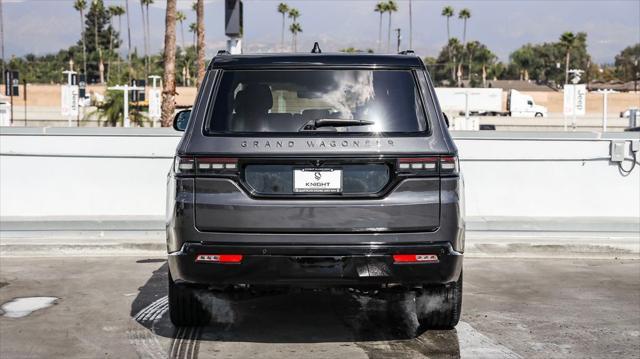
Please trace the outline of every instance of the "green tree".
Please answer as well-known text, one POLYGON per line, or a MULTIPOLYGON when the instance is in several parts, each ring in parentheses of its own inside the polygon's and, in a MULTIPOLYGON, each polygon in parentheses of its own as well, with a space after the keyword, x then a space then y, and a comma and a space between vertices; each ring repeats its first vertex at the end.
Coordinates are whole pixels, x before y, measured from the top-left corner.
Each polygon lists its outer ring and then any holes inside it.
POLYGON ((527 44, 513 52, 510 56, 512 73, 524 80, 531 79, 552 85, 568 82, 567 73, 568 68, 576 68, 586 70, 590 69, 591 58, 587 50, 587 34, 581 32, 574 35, 574 39, 571 41, 572 45, 568 48, 566 43, 560 42, 537 44, 527 44), (560 68, 563 61, 565 64, 564 71, 560 68))
POLYGON ((187 50, 186 49, 184 34, 184 25, 183 23, 186 19, 186 15, 181 11, 177 11, 176 16, 176 21, 180 22, 181 34, 181 43, 183 51, 187 50))
MULTIPOLYGON (((446 17, 447 42, 447 46, 451 43, 450 28, 450 18, 454 16, 455 16, 455 12, 453 8, 450 6, 445 6, 442 10, 441 15, 445 17, 446 17)), ((454 80, 455 78, 455 64, 451 69, 451 79, 454 80)), ((449 53, 447 57, 455 62, 454 57, 451 56, 451 52, 448 48, 449 53)))
MULTIPOLYGON (((107 91, 104 101, 97 104, 96 109, 93 111, 86 113, 83 119, 85 121, 95 117, 98 121, 102 120, 102 126, 110 126, 112 127, 124 125, 124 97, 122 91, 107 91)), ((149 120, 142 112, 141 109, 132 107, 129 112, 129 119, 131 123, 141 127, 144 127, 144 122, 149 120)))
POLYGON ((373 49, 371 49, 363 50, 352 47, 347 47, 349 48, 344 48, 339 50, 339 52, 348 53, 374 53, 373 49))
POLYGON ((133 76, 132 59, 131 33, 130 13, 129 10, 129 0, 125 0, 125 11, 126 15, 127 33, 127 41, 128 49, 127 53, 128 67, 128 80, 131 80, 132 76, 133 76))
POLYGON ((511 62, 516 65, 519 71, 520 75, 520 80, 529 81, 529 73, 534 71, 537 66, 539 66, 537 62, 538 58, 539 50, 531 44, 527 44, 513 52, 510 56, 511 62))
POLYGON ((458 18, 463 20, 463 45, 467 44, 466 43, 467 23, 468 19, 471 17, 471 13, 469 9, 465 8, 459 12, 458 18))
POLYGON ((388 14, 388 35, 387 48, 387 52, 391 52, 391 35, 392 15, 393 13, 398 11, 398 6, 396 2, 397 1, 389 0, 386 4, 386 11, 388 14))
POLYGON ((468 68, 469 76, 469 80, 473 82, 479 74, 481 79, 483 88, 487 86, 487 78, 489 75, 489 69, 492 69, 497 60, 497 56, 492 52, 483 44, 477 41, 472 41, 467 44, 467 51, 469 58, 469 64, 468 68))
POLYGON ((192 32, 193 34, 193 45, 197 52, 197 41, 196 37, 197 31, 197 27, 196 23, 190 23, 189 28, 189 32, 192 32))
POLYGON ((387 11, 387 7, 385 3, 383 2, 378 2, 374 8, 374 12, 378 12, 379 14, 379 29, 377 45, 377 52, 381 52, 382 30, 382 24, 383 14, 387 11))
POLYGON ((293 52, 297 52, 297 34, 303 31, 300 24, 296 22, 295 22, 291 24, 289 29, 292 34, 292 40, 293 52))
POLYGON ((284 48, 284 44, 285 24, 285 15, 289 12, 289 8, 287 4, 285 3, 280 3, 277 8, 278 14, 279 12, 282 16, 282 20, 281 41, 281 50, 282 52, 284 48))
MULTIPOLYGON (((471 17, 471 13, 469 9, 465 8, 459 12, 458 18, 463 20, 463 39, 462 44, 467 56, 468 65, 470 68, 470 57, 469 50, 467 47, 467 36, 466 38, 467 30, 467 20, 471 17)), ((457 75, 459 84, 462 78, 463 66, 465 56, 463 55, 458 66, 457 75)), ((469 80, 471 75, 469 72, 469 80)))
POLYGON ((81 40, 83 52, 83 66, 84 74, 88 73, 87 72, 87 68, 86 61, 87 63, 86 46, 86 38, 84 30, 84 11, 86 8, 86 0, 75 0, 74 5, 74 9, 79 12, 80 16, 81 34, 81 40))
POLYGON ((575 35, 571 32, 564 32, 560 38, 560 46, 564 49, 565 53, 565 79, 564 84, 568 83, 569 68, 571 52, 576 45, 577 39, 575 35))
POLYGON ((297 19, 301 16, 301 14, 299 10, 295 8, 290 8, 289 10, 288 17, 292 19, 292 22, 289 28, 289 30, 292 34, 292 46, 293 52, 297 52, 297 34, 302 31, 302 29, 299 23, 297 23, 297 19))
MULTIPOLYGON (((120 16, 120 12, 124 13, 124 9, 119 6, 108 6, 107 11, 109 18, 109 24, 110 38, 109 49, 107 57, 107 65, 106 80, 109 84, 111 73, 111 61, 114 55, 118 58, 120 57, 114 52, 114 44, 115 38, 119 37, 119 29, 118 33, 114 34, 113 17, 120 16)), ((120 44, 119 39, 115 47, 118 48, 120 44)))
POLYGON ((627 47, 620 52, 615 58, 616 76, 623 81, 634 81, 634 91, 637 91, 637 85, 640 74, 640 43, 627 47))
POLYGON ((110 25, 111 29, 113 29, 113 23, 112 21, 113 17, 118 17, 118 30, 116 34, 111 33, 110 45, 110 49, 109 62, 107 68, 107 82, 110 82, 111 76, 111 59, 114 55, 116 59, 118 76, 120 76, 121 71, 120 64, 121 63, 119 54, 116 51, 114 54, 114 50, 113 43, 117 40, 116 48, 119 48, 121 41, 119 40, 119 36, 121 33, 122 26, 121 23, 121 18, 125 13, 125 9, 121 6, 109 6, 108 10, 110 25))
MULTIPOLYGON (((87 64, 87 80, 90 82, 104 82, 104 65, 102 49, 109 48, 111 43, 118 42, 113 37, 117 35, 110 26, 110 16, 102 0, 94 0, 91 5, 85 21, 85 33, 88 38, 95 39, 86 43, 86 49, 89 60, 87 64)), ((82 44, 81 40, 78 44, 82 44)))
POLYGON ((457 66, 454 58, 461 56, 464 50, 460 41, 454 37, 449 40, 448 44, 445 45, 440 52, 434 63, 431 64, 431 73, 436 83, 446 86, 452 86, 455 82, 455 76, 452 80, 451 74, 455 72, 457 66))
POLYGON ((147 32, 146 30, 147 26, 146 22, 145 13, 144 0, 140 0, 140 6, 142 22, 143 44, 143 48, 145 60, 145 78, 147 78, 148 74, 149 59, 148 54, 148 49, 149 51, 147 32))
POLYGON ((145 53, 147 57, 147 63, 146 61, 147 67, 146 69, 147 77, 150 72, 150 67, 151 65, 149 57, 150 49, 151 43, 150 45, 151 40, 150 33, 150 15, 149 8, 154 2, 154 0, 141 0, 141 4, 143 4, 146 10, 146 28, 144 29, 147 41, 147 46, 145 53))

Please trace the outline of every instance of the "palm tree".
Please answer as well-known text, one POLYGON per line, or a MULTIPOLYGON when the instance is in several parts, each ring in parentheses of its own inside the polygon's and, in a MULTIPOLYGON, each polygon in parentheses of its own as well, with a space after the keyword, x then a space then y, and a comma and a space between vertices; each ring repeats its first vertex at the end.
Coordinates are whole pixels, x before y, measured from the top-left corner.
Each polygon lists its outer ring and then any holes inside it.
POLYGON ((398 11, 398 7, 396 2, 392 0, 389 0, 386 5, 386 12, 388 12, 388 37, 387 48, 387 52, 390 52, 391 36, 391 35, 392 13, 398 11))
POLYGON ((183 23, 186 19, 186 15, 181 11, 177 11, 176 16, 176 22, 177 20, 180 24, 181 32, 181 40, 182 50, 185 51, 186 51, 184 35, 184 28, 183 23))
POLYGON ((167 0, 166 7, 165 27, 164 50, 163 58, 164 64, 163 93, 162 91, 162 103, 161 107, 162 111, 162 126, 167 127, 171 126, 175 109, 176 84, 175 79, 176 75, 175 71, 176 53, 176 4, 177 0, 167 0))
MULTIPOLYGON (((125 14, 125 9, 121 6, 110 6, 108 9, 110 17, 110 21, 113 16, 117 16, 118 18, 119 25, 118 26, 118 33, 121 34, 121 16, 125 14)), ((116 54, 117 65, 118 71, 118 75, 120 75, 120 56, 116 54)), ((107 81, 109 81, 109 77, 111 72, 110 66, 109 65, 109 70, 107 78, 107 81)), ((110 46, 111 47, 112 46, 112 42, 110 46)), ((109 51, 112 51, 112 47, 111 50, 109 51)))
POLYGON ((140 0, 140 4, 142 20, 143 34, 143 45, 145 61, 145 78, 147 78, 148 74, 149 63, 148 48, 148 42, 146 28, 145 10, 144 5, 144 0, 140 0))
POLYGON ((568 79, 570 60, 571 51, 575 46, 577 42, 577 37, 571 32, 564 32, 560 38, 560 45, 565 51, 565 84, 568 84, 568 79))
POLYGON ((297 52, 297 33, 302 32, 302 29, 299 23, 295 22, 293 22, 290 26, 290 31, 292 34, 292 40, 293 52, 297 52))
POLYGON ((95 33, 94 31, 95 39, 95 45, 99 55, 99 73, 100 83, 104 85, 104 66, 102 48, 101 50, 100 44, 98 40, 98 18, 99 12, 98 7, 102 8, 103 4, 101 0, 93 0, 93 3, 96 7, 94 13, 94 17, 95 33))
POLYGON ((463 20, 463 47, 466 43, 466 38, 467 20, 471 17, 471 13, 469 9, 465 8, 459 12, 459 16, 458 17, 463 20))
MULTIPOLYGON (((458 18, 463 20, 463 49, 469 52, 466 45, 467 45, 466 40, 467 20, 471 17, 471 13, 469 9, 465 8, 459 12, 458 18)), ((458 73, 461 79, 463 67, 462 69, 464 58, 462 58, 459 65, 458 66, 458 73)), ((470 54, 469 56, 469 68, 470 66, 470 54)), ((470 74, 469 72, 469 76, 470 78, 470 74)))
POLYGON ((189 28, 189 32, 192 32, 193 34, 193 45, 197 53, 197 43, 196 39, 197 27, 196 23, 190 23, 189 28))
POLYGON ((288 4, 284 3, 280 3, 277 8, 277 10, 282 16, 282 21, 281 42, 281 50, 282 52, 284 48, 284 44, 285 24, 285 14, 287 14, 289 10, 288 4))
POLYGON ((83 47, 83 71, 85 75, 87 74, 86 55, 86 45, 84 27, 84 11, 86 7, 86 0, 75 0, 74 7, 74 9, 80 13, 81 34, 83 47))
MULTIPOLYGON (((292 47, 297 49, 297 38, 296 40, 297 33, 302 31, 300 26, 297 22, 297 20, 301 15, 300 11, 299 10, 295 8, 291 8, 288 13, 288 17, 292 19, 292 22, 289 28, 289 29, 292 34, 292 47), (296 24, 295 28, 301 30, 299 31, 295 31, 293 30, 294 26, 292 25, 296 24)), ((294 49, 294 53, 296 50, 294 49)))
MULTIPOLYGON (((124 98, 121 92, 117 91, 107 91, 105 95, 105 100, 96 106, 95 110, 86 113, 83 117, 84 121, 88 120, 93 117, 97 118, 98 121, 103 120, 102 126, 106 127, 109 126, 115 127, 124 125, 124 98)), ((149 118, 140 111, 136 109, 132 109, 129 114, 129 118, 131 122, 142 127, 144 123, 149 118)))
POLYGON ((128 44, 128 52, 127 56, 128 60, 128 75, 130 81, 132 77, 132 73, 131 54, 131 28, 130 24, 129 7, 129 0, 125 0, 126 15, 128 44))
POLYGON ((109 18, 110 32, 110 39, 108 59, 107 74, 107 84, 110 80, 111 70, 111 61, 113 53, 113 17, 117 16, 120 17, 124 13, 124 9, 120 6, 108 6, 107 13, 109 18))
POLYGON ((196 0, 196 12, 197 18, 196 22, 197 26, 197 73, 196 86, 199 87, 199 85, 203 80, 206 72, 205 65, 205 52, 206 48, 205 39, 204 16, 204 0, 196 0))
POLYGON ((374 8, 374 12, 378 12, 379 14, 379 30, 377 46, 377 51, 381 53, 382 29, 382 21, 383 15, 387 10, 387 8, 386 3, 382 2, 378 2, 374 8))
MULTIPOLYGON (((145 31, 146 31, 147 44, 148 48, 146 49, 147 53, 150 53, 151 42, 150 29, 150 20, 149 9, 150 5, 154 3, 154 0, 141 0, 144 5, 146 9, 146 27, 145 31)), ((150 62, 149 55, 147 55, 147 73, 151 72, 150 71, 150 62)))
MULTIPOLYGON (((451 51, 450 44, 451 40, 450 31, 450 18, 454 16, 455 16, 455 12, 453 8, 450 6, 445 6, 442 10, 441 15, 445 17, 446 17, 447 40, 447 50, 449 59, 451 60, 451 51)), ((455 78, 455 62, 454 60, 454 65, 452 68, 452 80, 456 79, 455 78)))

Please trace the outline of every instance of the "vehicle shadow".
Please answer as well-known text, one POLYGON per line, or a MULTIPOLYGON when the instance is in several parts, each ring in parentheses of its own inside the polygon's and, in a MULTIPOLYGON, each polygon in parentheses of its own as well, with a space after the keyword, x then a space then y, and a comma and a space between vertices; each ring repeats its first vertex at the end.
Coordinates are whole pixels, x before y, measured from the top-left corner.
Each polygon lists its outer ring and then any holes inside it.
MULTIPOLYGON (((218 297, 204 292, 200 298, 210 309, 215 319, 207 326, 195 328, 175 328, 169 320, 166 297, 168 264, 164 262, 152 275, 139 291, 131 306, 130 316, 139 324, 155 335, 175 340, 183 340, 187 337, 194 342, 201 341, 269 343, 355 343, 371 357, 387 357, 396 352, 415 352, 429 356, 460 357, 460 351, 457 330, 439 331, 425 331, 419 327, 413 307, 407 300, 388 300, 347 293, 334 294, 324 291, 306 291, 295 293, 264 295, 232 300, 218 297), (389 345, 380 345, 376 342, 384 342, 389 345)), ((196 351, 198 345, 192 345, 196 351)))

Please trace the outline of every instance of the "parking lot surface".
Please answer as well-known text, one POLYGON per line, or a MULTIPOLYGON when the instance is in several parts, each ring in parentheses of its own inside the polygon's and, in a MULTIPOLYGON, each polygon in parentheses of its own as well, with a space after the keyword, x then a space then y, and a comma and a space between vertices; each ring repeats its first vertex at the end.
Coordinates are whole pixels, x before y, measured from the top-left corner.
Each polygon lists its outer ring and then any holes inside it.
POLYGON ((457 329, 448 331, 425 331, 419 327, 407 300, 391 300, 348 293, 305 292, 226 299, 207 295, 203 298, 214 308, 217 322, 203 327, 174 328, 168 318, 166 291, 167 265, 163 258, 109 256, 101 257, 0 258, 0 302, 4 311, 0 318, 0 358, 271 358, 372 358, 477 357, 493 358, 640 357, 640 262, 631 260, 467 258, 465 264, 463 315, 457 329))

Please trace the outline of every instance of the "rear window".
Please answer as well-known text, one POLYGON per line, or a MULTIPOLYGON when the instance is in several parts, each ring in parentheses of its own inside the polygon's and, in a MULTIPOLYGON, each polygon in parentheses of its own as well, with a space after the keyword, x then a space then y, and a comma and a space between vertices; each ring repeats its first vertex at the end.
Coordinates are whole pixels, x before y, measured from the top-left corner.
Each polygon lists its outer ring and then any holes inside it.
POLYGON ((212 112, 204 127, 207 134, 260 133, 362 133, 366 134, 383 133, 414 133, 427 131, 427 123, 413 73, 409 70, 242 70, 232 71, 226 70, 222 74, 212 112))

